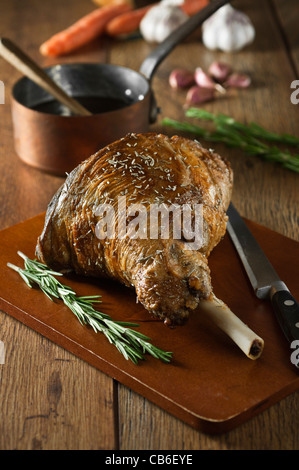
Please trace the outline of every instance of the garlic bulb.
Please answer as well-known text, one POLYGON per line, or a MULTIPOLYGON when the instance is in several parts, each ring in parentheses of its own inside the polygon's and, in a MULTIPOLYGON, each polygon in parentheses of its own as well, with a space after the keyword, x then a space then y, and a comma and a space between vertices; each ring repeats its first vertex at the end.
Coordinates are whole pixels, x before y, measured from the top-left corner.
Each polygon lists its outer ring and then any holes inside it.
POLYGON ((226 52, 237 51, 241 49, 253 41, 255 34, 255 30, 253 25, 247 15, 233 8, 231 5, 227 4, 222 7, 203 23, 202 30, 202 39, 205 46, 209 49, 214 50, 219 49, 226 52))
POLYGON ((188 16, 175 4, 166 2, 162 2, 150 9, 143 18, 140 24, 140 31, 144 39, 148 42, 153 43, 153 42, 160 43, 171 33, 187 20, 188 16))

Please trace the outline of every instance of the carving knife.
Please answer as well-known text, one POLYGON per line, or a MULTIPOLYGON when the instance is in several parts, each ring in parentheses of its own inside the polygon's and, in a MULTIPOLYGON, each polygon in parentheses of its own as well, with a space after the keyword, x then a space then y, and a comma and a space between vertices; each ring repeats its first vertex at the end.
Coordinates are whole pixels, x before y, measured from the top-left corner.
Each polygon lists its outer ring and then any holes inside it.
POLYGON ((292 295, 271 264, 235 207, 231 203, 227 212, 229 219, 227 225, 227 230, 234 245, 239 255, 252 286, 256 296, 260 299, 270 299, 278 322, 288 342, 291 343, 295 340, 299 340, 299 305, 296 299, 292 295))

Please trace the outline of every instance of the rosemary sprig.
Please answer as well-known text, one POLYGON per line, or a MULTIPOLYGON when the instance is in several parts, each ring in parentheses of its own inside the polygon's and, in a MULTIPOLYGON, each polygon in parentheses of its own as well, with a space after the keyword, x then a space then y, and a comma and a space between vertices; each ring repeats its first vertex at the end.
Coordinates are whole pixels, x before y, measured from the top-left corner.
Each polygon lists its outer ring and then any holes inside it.
POLYGON ((273 133, 263 128, 257 124, 252 122, 247 125, 238 122, 233 118, 229 116, 222 114, 218 114, 216 115, 203 109, 196 108, 190 107, 186 112, 186 117, 193 117, 198 119, 209 120, 214 122, 216 126, 221 125, 227 126, 232 129, 244 132, 247 135, 254 138, 260 138, 265 140, 288 145, 295 146, 299 146, 299 138, 288 134, 281 134, 281 135, 273 133))
POLYGON ((255 123, 251 123, 247 125, 238 122, 232 118, 223 114, 213 114, 203 109, 193 108, 189 108, 186 112, 186 117, 195 118, 207 121, 211 121, 214 125, 214 130, 209 131, 195 124, 187 122, 179 122, 165 117, 162 121, 162 125, 170 126, 180 131, 192 133, 209 142, 219 142, 231 147, 241 148, 246 154, 258 156, 265 160, 279 163, 284 167, 299 173, 299 154, 292 154, 287 150, 280 150, 278 147, 268 144, 269 142, 297 147, 299 146, 299 138, 286 134, 279 135, 268 131, 255 123))
POLYGON ((141 333, 130 328, 140 326, 135 323, 115 321, 108 315, 98 311, 94 308, 93 304, 101 302, 98 296, 86 296, 80 297, 68 286, 62 284, 54 277, 63 275, 50 269, 45 265, 36 260, 32 260, 18 250, 18 254, 24 259, 24 269, 10 263, 6 264, 17 272, 31 289, 36 284, 52 302, 54 298, 62 300, 67 307, 73 312, 82 325, 87 325, 92 327, 95 332, 100 332, 104 334, 111 344, 113 344, 124 357, 136 364, 141 360, 145 359, 144 354, 147 353, 156 358, 161 360, 166 363, 170 362, 172 356, 172 352, 166 352, 150 343, 150 338, 141 333))

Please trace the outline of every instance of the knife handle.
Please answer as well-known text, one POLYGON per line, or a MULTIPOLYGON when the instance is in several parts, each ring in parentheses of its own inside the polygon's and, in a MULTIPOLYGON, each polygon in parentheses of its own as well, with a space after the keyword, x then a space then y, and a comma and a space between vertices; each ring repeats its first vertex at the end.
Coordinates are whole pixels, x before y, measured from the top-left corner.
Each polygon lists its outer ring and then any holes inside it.
POLYGON ((278 321, 287 339, 290 343, 295 340, 299 340, 299 305, 296 300, 288 290, 279 290, 272 294, 271 300, 274 311, 278 321))

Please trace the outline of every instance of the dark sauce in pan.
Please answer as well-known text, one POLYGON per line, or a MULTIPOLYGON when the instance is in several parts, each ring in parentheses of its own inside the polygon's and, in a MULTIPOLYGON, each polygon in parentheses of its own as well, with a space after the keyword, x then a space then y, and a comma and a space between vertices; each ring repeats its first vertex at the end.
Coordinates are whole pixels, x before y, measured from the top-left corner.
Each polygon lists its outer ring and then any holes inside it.
MULTIPOLYGON (((77 97, 76 100, 80 103, 93 114, 98 114, 121 109, 131 104, 133 101, 126 100, 122 100, 115 98, 101 97, 95 96, 97 97, 77 97)), ((40 104, 31 108, 32 109, 43 113, 69 116, 74 114, 65 106, 54 99, 40 104)))

